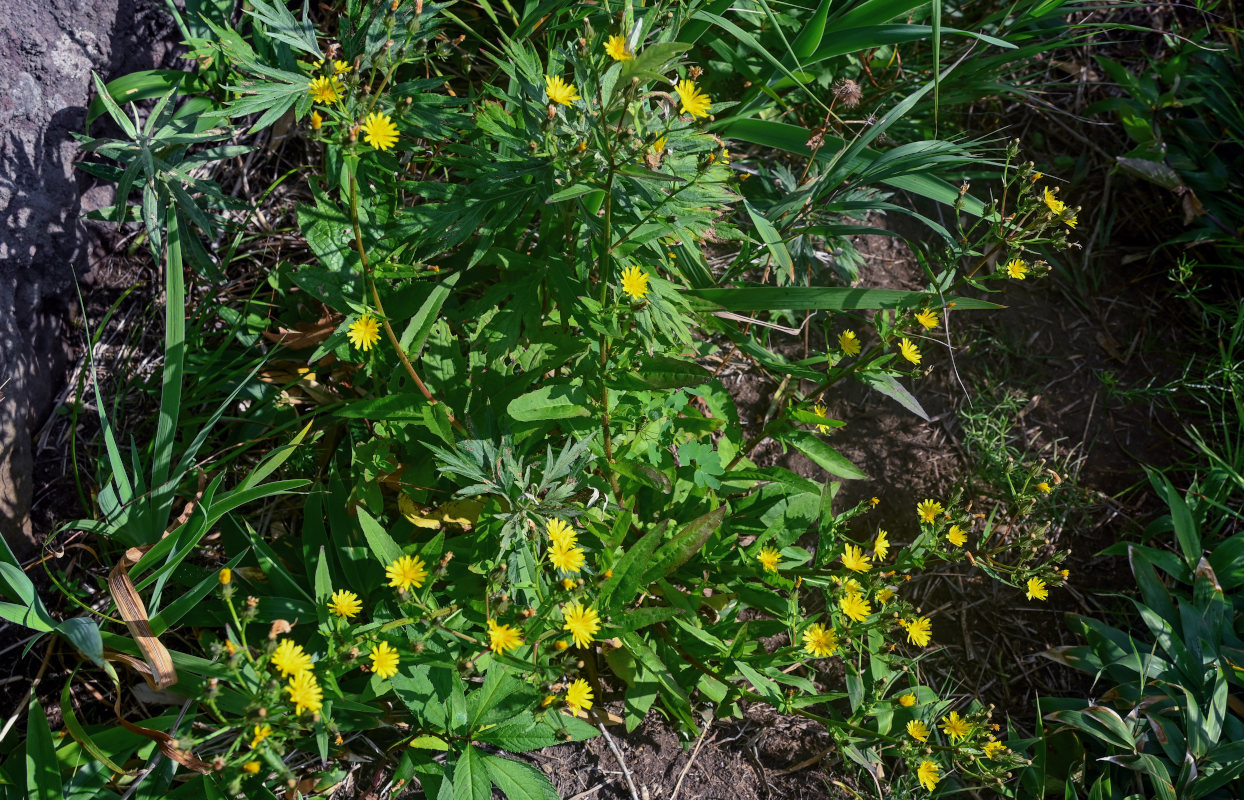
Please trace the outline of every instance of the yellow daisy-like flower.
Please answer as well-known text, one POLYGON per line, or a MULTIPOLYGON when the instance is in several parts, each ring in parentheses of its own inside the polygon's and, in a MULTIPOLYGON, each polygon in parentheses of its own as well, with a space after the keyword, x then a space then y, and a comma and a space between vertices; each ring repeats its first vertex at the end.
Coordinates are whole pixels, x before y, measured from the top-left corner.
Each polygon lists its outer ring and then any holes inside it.
POLYGON ((967 540, 967 535, 965 530, 959 525, 952 525, 946 536, 947 540, 956 547, 963 547, 967 540))
POLYGON ((693 81, 684 79, 679 81, 676 87, 676 92, 680 101, 681 111, 689 114, 696 119, 708 117, 711 106, 711 100, 709 95, 698 90, 693 81))
POLYGON ((256 761, 250 761, 242 764, 242 770, 247 773, 253 775, 257 774, 260 770, 260 762, 256 761))
POLYGON ((1037 577, 1033 577, 1027 580, 1027 597, 1030 601, 1034 599, 1043 601, 1047 599, 1048 595, 1048 591, 1046 583, 1041 579, 1037 577))
POLYGON ((386 568, 386 576, 389 580, 389 586, 404 590, 421 587, 425 582, 428 576, 425 562, 417 556, 404 555, 386 568))
POLYGON ((927 307, 915 315, 915 319, 920 325, 927 329, 936 328, 940 321, 939 315, 927 307))
POLYGON ((310 125, 313 130, 319 130, 322 126, 323 122, 323 118, 318 111, 313 110, 310 116, 310 125))
POLYGON ((250 744, 250 749, 255 749, 267 738, 271 735, 272 729, 270 725, 266 724, 262 725, 256 724, 253 729, 253 737, 250 744))
POLYGON ((1078 223, 1078 215, 1074 214, 1061 220, 1070 228, 1074 229, 1078 223))
POLYGON ((917 513, 922 524, 932 524, 944 511, 943 506, 938 502, 931 499, 927 499, 917 504, 917 513))
POLYGON ((605 52, 613 59, 618 62, 633 60, 635 56, 628 50, 626 39, 620 35, 613 35, 607 41, 605 45, 605 52))
POLYGON ((1047 494, 1051 492, 1051 488, 1048 482, 1039 482, 1036 486, 1037 490, 1043 493, 1047 494))
MULTIPOLYGON (((821 418, 827 418, 827 407, 821 404, 815 404, 813 408, 813 414, 821 418)), ((827 434, 831 432, 831 428, 827 425, 819 424, 817 426, 818 431, 823 434, 827 434)))
POLYGON ((362 607, 361 601, 357 594, 347 590, 340 590, 333 593, 328 606, 331 612, 340 618, 348 619, 358 614, 362 607))
POLYGON ((667 136, 661 136, 654 141, 652 148, 653 153, 657 155, 664 153, 667 143, 667 136))
POLYGON ((312 670, 306 669, 294 675, 290 680, 285 690, 289 695, 289 701, 295 705, 295 714, 302 714, 305 710, 314 713, 322 708, 322 690, 312 670))
POLYGON ((775 549, 766 547, 761 550, 757 557, 764 570, 772 572, 777 572, 780 561, 780 553, 775 549))
POLYGON ((218 581, 220 585, 228 585, 232 579, 232 572, 230 568, 222 568, 218 573, 218 581))
POLYGON ((347 73, 352 71, 353 67, 349 62, 342 60, 334 60, 334 74, 338 75, 347 73))
POLYGON ((567 687, 566 704, 576 716, 583 711, 592 707, 594 695, 589 684, 584 679, 577 679, 567 687))
POLYGON ((553 544, 568 547, 577 544, 577 534, 569 525, 559 518, 552 518, 546 524, 546 534, 553 544))
POLYGON ((583 550, 575 545, 565 546, 554 542, 548 549, 548 557, 551 564, 559 571, 573 574, 579 572, 585 563, 585 554, 583 550))
POLYGON ((862 593, 863 590, 861 584, 853 578, 848 578, 841 581, 840 585, 844 594, 862 593))
POLYGON ((632 265, 623 271, 621 277, 621 289, 634 300, 641 300, 648 292, 649 275, 636 266, 632 265))
POLYGON ((888 587, 884 587, 876 592, 875 596, 878 602, 882 604, 886 603, 894 596, 895 592, 888 587))
POLYGON ((1005 745, 991 737, 991 740, 983 748, 985 757, 992 760, 997 760, 1009 750, 1005 745))
POLYGON ((314 102, 328 104, 338 100, 343 90, 343 86, 337 77, 320 76, 312 80, 308 85, 308 90, 312 97, 314 102))
POLYGON ((843 353, 849 356, 857 356, 861 351, 861 343, 857 336, 853 330, 846 330, 839 334, 838 341, 839 346, 843 353))
POLYGON ((570 633, 577 647, 586 648, 591 644, 593 637, 600 629, 600 619, 597 611, 590 607, 586 607, 578 602, 566 604, 562 610, 565 623, 563 629, 570 633))
POLYGON ((839 600, 839 604, 840 608, 846 616, 855 621, 863 623, 872 612, 870 605, 860 593, 853 593, 845 596, 839 600))
POLYGON ((353 346, 365 352, 369 351, 380 339, 380 326, 377 320, 369 314, 364 314, 349 326, 347 333, 347 338, 353 346))
POLYGON ((874 508, 880 504, 880 498, 876 497, 872 497, 869 501, 870 505, 874 508))
POLYGON ((817 622, 804 631, 803 636, 806 651, 814 657, 821 658, 832 656, 838 650, 838 637, 832 629, 828 629, 823 625, 817 622))
POLYGON ((899 704, 904 707, 911 707, 915 705, 916 701, 916 696, 911 693, 901 695, 898 699, 899 704))
POLYGON ((489 637, 489 648, 498 655, 504 655, 507 650, 513 650, 522 645, 523 641, 518 631, 508 625, 498 625, 491 618, 487 622, 489 637))
POLYGON ((271 659, 271 663, 283 677, 296 674, 310 669, 312 662, 310 655, 306 654, 301 646, 290 639, 282 639, 273 653, 271 659))
POLYGON ((949 716, 943 717, 941 729, 953 742, 965 738, 970 734, 972 727, 965 719, 961 718, 957 712, 951 712, 949 716))
POLYGON ((1061 569, 1058 574, 1065 581, 1069 579, 1070 573, 1068 569, 1061 569))
POLYGON ((369 655, 374 673, 382 679, 389 679, 398 673, 399 653, 384 640, 374 647, 369 655))
POLYGON ((905 337, 901 339, 899 349, 903 358, 914 364, 921 364, 922 356, 917 346, 909 339, 905 337))
POLYGON ((931 640, 931 621, 926 617, 922 617, 909 621, 906 626, 908 641, 921 647, 927 646, 931 640))
POLYGON ((570 105, 581 98, 573 84, 567 82, 559 76, 546 76, 546 94, 549 102, 565 105, 570 105))
POLYGON ((1046 186, 1043 198, 1044 202, 1051 212, 1057 215, 1061 215, 1064 211, 1066 207, 1065 203, 1056 198, 1056 193, 1050 188, 1046 186))
POLYGON ((569 577, 565 577, 561 583, 564 590, 569 591, 573 589, 577 586, 577 582, 573 579, 569 577))
POLYGON ((844 548, 844 552, 842 559, 844 566, 853 571, 858 572, 866 572, 870 570, 872 565, 868 556, 863 554, 861 548, 847 543, 844 548))
POLYGON ((1029 271, 1028 267, 1024 261, 1018 258, 1014 258, 1005 265, 1005 270, 1012 279, 1023 280, 1029 271))
POLYGON ((935 762, 926 760, 922 761, 917 771, 917 776, 921 786, 927 790, 931 791, 935 789, 940 779, 939 771, 939 767, 935 762))
POLYGON ((926 724, 919 720, 912 720, 907 723, 906 728, 907 732, 912 738, 922 742, 926 742, 929 735, 930 731, 926 724))
POLYGON ((372 112, 366 119, 360 128, 366 143, 379 150, 386 150, 392 148, 398 140, 398 129, 387 114, 372 112))
POLYGON ((882 529, 880 529, 874 542, 874 555, 877 560, 884 560, 888 553, 890 547, 890 543, 888 539, 888 532, 882 529))

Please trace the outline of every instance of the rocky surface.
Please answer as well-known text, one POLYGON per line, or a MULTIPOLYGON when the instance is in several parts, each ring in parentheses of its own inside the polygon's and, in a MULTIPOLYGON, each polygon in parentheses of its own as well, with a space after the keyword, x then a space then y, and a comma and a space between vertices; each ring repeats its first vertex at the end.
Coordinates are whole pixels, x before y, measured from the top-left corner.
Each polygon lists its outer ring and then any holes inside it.
POLYGON ((0 535, 18 551, 29 551, 44 532, 32 531, 28 516, 33 467, 32 435, 40 426, 66 377, 65 319, 75 303, 74 281, 87 275, 93 255, 104 241, 102 229, 92 230, 81 216, 112 202, 111 187, 99 185, 73 167, 79 148, 70 133, 84 131, 86 108, 93 93, 91 75, 93 69, 106 80, 137 70, 176 66, 175 42, 180 38, 164 6, 156 0, 7 0, 0 15, 0 207, 4 223, 0 230, 0 399, 0 535))

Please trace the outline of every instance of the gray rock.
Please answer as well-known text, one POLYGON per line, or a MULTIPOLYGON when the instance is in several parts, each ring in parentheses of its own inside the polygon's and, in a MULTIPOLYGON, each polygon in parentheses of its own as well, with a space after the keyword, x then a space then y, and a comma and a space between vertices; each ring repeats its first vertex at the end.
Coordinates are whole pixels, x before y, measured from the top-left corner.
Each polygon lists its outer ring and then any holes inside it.
POLYGON ((177 66, 173 44, 180 36, 159 0, 5 0, 0 15, 0 208, 4 223, 0 230, 0 442, 0 534, 17 551, 28 552, 51 531, 32 531, 29 517, 33 471, 31 436, 50 411, 50 404, 64 382, 68 354, 62 333, 67 311, 75 301, 74 277, 86 275, 92 251, 107 239, 102 228, 93 230, 82 221, 82 214, 112 203, 111 193, 72 166, 79 150, 70 133, 83 131, 86 109, 92 94, 91 70, 98 71, 105 80, 142 69, 177 66))

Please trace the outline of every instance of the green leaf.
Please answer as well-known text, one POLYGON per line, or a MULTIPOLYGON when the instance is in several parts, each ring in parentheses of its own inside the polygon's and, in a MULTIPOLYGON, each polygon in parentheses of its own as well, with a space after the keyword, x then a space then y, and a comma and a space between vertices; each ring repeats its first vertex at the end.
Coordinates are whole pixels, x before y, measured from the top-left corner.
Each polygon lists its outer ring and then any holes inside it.
POLYGON ((75 617, 63 621, 55 628, 58 632, 71 642, 80 653, 100 668, 104 666, 103 653, 103 644, 99 628, 95 621, 86 617, 75 617))
POLYGON ((332 591, 332 584, 325 547, 321 545, 319 552, 314 578, 315 600, 318 607, 323 607, 331 601, 332 591))
POLYGON ((794 265, 789 252, 780 234, 771 222, 748 202, 744 201, 745 208, 757 230, 761 240, 770 251, 781 269, 790 273, 791 280, 795 280, 794 265))
POLYGON ((120 775, 125 774, 125 769, 113 762, 100 746, 86 731, 78 720, 74 712, 70 693, 76 671, 63 686, 60 698, 60 710, 66 729, 74 740, 94 758, 115 774, 120 775))
POLYGON ((846 479, 863 479, 867 477, 847 459, 813 433, 808 431, 795 430, 782 434, 781 439, 789 443, 824 469, 831 474, 846 479))
POLYGON ((452 778, 453 786, 453 800, 491 800, 491 783, 486 766, 478 749, 471 744, 467 744, 455 765, 452 778))
POLYGON ((695 362, 683 359, 663 356, 647 356, 636 359, 637 376, 628 373, 616 379, 618 388, 632 388, 636 390, 685 388, 702 384, 712 379, 712 374, 695 362))
POLYGON ((781 689, 771 680, 743 661, 735 660, 734 665, 752 685, 760 695, 775 705, 781 704, 781 689))
POLYGON ((529 765, 514 760, 493 755, 484 755, 483 759, 486 770, 490 778, 501 790, 509 800, 560 800, 557 792, 547 777, 539 770, 529 765))
MULTIPOLYGON (((829 287, 753 287, 734 288, 688 289, 682 292, 692 299, 692 306, 703 310, 715 310, 714 307, 736 312, 821 310, 854 310, 911 308, 928 302, 928 293, 896 290, 829 287)), ((964 297, 947 297, 947 302, 953 302, 956 310, 980 310, 999 309, 1004 307, 987 301, 964 297)))
POLYGON ((640 538, 638 542, 626 549, 622 556, 613 568, 613 576, 607 579, 600 589, 599 598, 601 608, 608 608, 608 604, 614 593, 619 591, 623 602, 629 602, 634 596, 634 592, 643 581, 643 574, 653 554, 661 544, 665 536, 666 523, 657 526, 640 538))
POLYGON ((417 359, 444 304, 463 273, 455 272, 436 284, 417 312, 411 319, 399 341, 401 346, 411 359, 417 359))
POLYGON ((27 797, 33 800, 62 800, 62 783, 54 743, 47 716, 32 693, 28 713, 28 724, 26 734, 26 769, 27 797))
POLYGON ((592 413, 587 406, 592 402, 587 391, 581 385, 559 384, 548 384, 516 398, 507 405, 508 414, 516 421, 525 422, 562 419, 588 416, 592 413))
POLYGON ((402 549, 377 520, 361 507, 357 507, 357 511, 359 522, 372 554, 383 566, 387 566, 403 557, 402 549))
POLYGON ((567 200, 573 199, 599 190, 599 188, 588 184, 578 183, 557 192, 546 199, 545 204, 553 204, 567 200))
POLYGON ((687 561, 701 549, 713 533, 719 529, 726 516, 727 507, 723 505, 695 519, 683 526, 674 537, 657 549, 643 574, 642 584, 651 583, 669 574, 687 561))
POLYGON ((857 373, 857 378, 863 383, 873 389, 893 399, 905 408, 925 420, 930 419, 920 403, 894 376, 883 372, 857 373))
POLYGON ((51 615, 38 596, 34 586, 23 570, 7 561, 0 561, 0 577, 20 602, 20 605, 0 604, 0 614, 11 621, 29 628, 42 631, 53 631, 58 624, 51 615))
POLYGON ((467 696, 468 720, 468 728, 473 731, 484 725, 496 723, 515 717, 525 708, 530 706, 536 698, 533 694, 526 690, 526 686, 515 678, 504 665, 494 662, 488 669, 482 686, 467 696))
POLYGON ((396 421, 405 420, 423 421, 426 417, 424 408, 427 404, 422 396, 412 393, 402 393, 351 401, 332 412, 334 416, 350 419, 392 420, 396 421))

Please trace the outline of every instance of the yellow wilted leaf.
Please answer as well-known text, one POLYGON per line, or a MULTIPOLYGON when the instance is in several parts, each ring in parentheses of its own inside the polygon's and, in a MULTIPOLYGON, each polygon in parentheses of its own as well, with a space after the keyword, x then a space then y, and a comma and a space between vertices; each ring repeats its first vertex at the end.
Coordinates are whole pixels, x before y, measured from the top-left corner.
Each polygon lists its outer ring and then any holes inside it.
POLYGON ((452 500, 432 509, 422 509, 403 493, 399 498, 399 509, 405 518, 417 527, 432 529, 440 529, 447 525, 470 530, 478 520, 484 504, 482 500, 471 498, 452 500))

